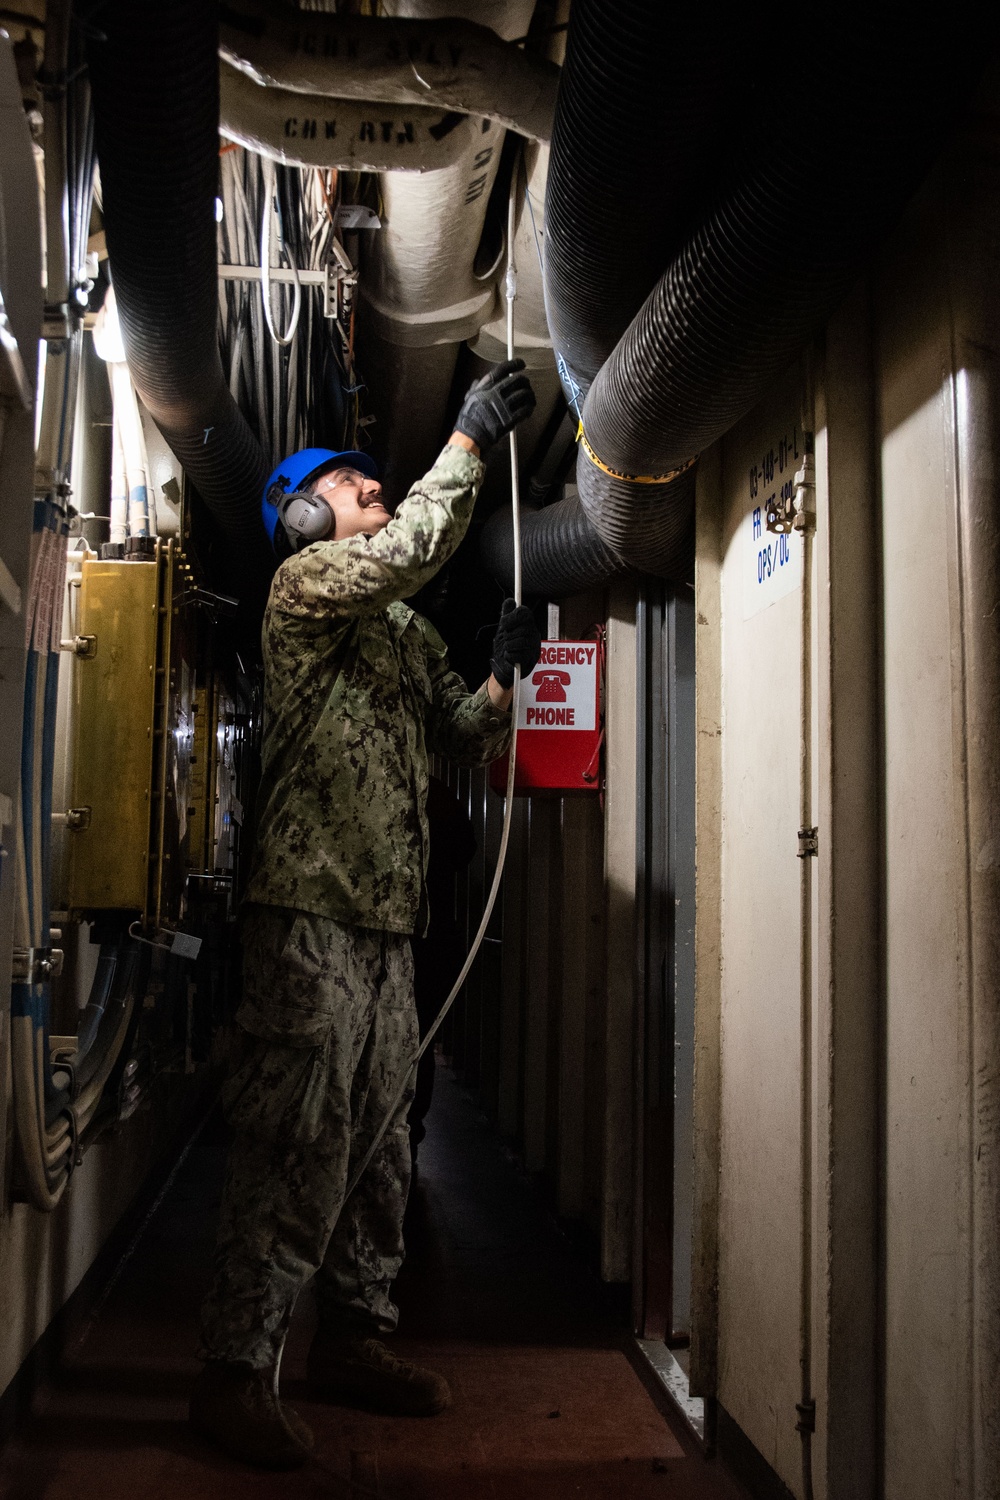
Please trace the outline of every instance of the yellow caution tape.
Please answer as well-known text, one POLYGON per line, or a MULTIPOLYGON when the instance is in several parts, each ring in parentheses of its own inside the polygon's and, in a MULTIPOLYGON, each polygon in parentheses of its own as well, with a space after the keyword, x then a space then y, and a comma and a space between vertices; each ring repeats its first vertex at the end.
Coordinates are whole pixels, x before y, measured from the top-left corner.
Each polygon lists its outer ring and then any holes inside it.
POLYGON ((657 475, 635 475, 611 467, 599 457, 590 444, 585 434, 581 419, 578 429, 577 437, 593 464, 610 477, 631 483, 649 485, 671 482, 688 471, 697 463, 698 454, 678 467, 665 473, 657 475))

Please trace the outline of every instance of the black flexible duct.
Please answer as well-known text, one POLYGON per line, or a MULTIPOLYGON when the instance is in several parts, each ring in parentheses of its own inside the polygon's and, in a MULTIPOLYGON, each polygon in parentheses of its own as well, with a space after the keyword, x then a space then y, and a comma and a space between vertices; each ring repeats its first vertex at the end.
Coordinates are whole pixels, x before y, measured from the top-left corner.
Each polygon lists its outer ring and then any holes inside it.
POLYGON ((715 183, 729 87, 728 60, 736 50, 729 8, 714 4, 671 6, 660 0, 574 0, 554 124, 545 200, 545 293, 548 319, 564 389, 577 417, 590 385, 666 265, 699 219, 706 185, 715 183))
MULTIPOLYGON (((953 6, 933 27, 923 25, 907 5, 816 8, 803 13, 795 51, 808 64, 791 108, 759 109, 732 188, 664 274, 590 389, 583 413, 586 443, 607 468, 626 476, 658 476, 688 464, 752 407, 837 304, 859 269, 903 210, 970 89, 990 31, 983 6, 953 6)), ((655 485, 613 477, 581 453, 577 474, 582 505, 605 543, 636 567, 671 577, 689 533, 694 491, 690 469, 655 485)), ((775 36, 762 33, 760 53, 770 57, 775 36)))
POLYGON ((164 6, 125 0, 100 0, 88 17, 88 52, 109 259, 130 370, 144 402, 227 539, 238 579, 260 581, 273 569, 260 520, 260 498, 268 470, 262 450, 232 398, 223 375, 217 344, 218 306, 215 202, 218 189, 218 20, 216 7, 201 0, 181 0, 164 6))
MULTIPOLYGON (((538 510, 522 509, 522 584, 525 595, 556 598, 602 584, 617 574, 632 571, 600 539, 583 512, 577 497, 573 496, 538 510)), ((513 553, 512 518, 508 506, 501 506, 484 525, 480 541, 481 556, 489 572, 509 590, 513 590, 513 553)))

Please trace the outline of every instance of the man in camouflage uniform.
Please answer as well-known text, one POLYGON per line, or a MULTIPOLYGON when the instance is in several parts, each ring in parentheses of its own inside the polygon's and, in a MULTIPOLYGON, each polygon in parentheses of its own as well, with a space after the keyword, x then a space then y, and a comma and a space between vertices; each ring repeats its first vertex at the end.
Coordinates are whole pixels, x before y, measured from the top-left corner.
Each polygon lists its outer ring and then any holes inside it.
POLYGON ((436 751, 463 765, 484 766, 508 747, 514 664, 528 671, 537 661, 540 640, 530 612, 505 606, 493 651, 492 676, 473 694, 449 667, 444 643, 431 625, 402 604, 432 577, 463 540, 484 470, 480 453, 532 410, 534 400, 520 361, 501 366, 470 390, 449 443, 390 519, 369 459, 336 453, 291 494, 287 476, 276 470, 266 497, 282 520, 273 535, 294 549, 275 574, 264 622, 265 724, 258 841, 244 917, 244 998, 238 1013, 239 1053, 224 1096, 233 1138, 221 1211, 214 1280, 203 1309, 203 1372, 192 1395, 191 1418, 198 1430, 241 1458, 280 1468, 306 1460, 313 1441, 305 1422, 277 1399, 277 1369, 296 1295, 314 1275, 320 1323, 307 1364, 312 1395, 360 1400, 394 1412, 432 1415, 451 1400, 445 1380, 394 1356, 378 1338, 397 1324, 390 1288, 403 1258, 402 1223, 410 1176, 407 1090, 360 1184, 345 1204, 345 1186, 392 1104, 418 1045, 409 936, 426 928, 428 754, 436 751))

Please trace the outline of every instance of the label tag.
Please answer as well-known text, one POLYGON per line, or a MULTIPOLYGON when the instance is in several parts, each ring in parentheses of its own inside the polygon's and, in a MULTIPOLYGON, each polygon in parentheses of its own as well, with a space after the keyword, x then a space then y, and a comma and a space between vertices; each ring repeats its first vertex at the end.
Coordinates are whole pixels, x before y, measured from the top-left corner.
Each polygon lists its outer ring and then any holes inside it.
POLYGON ((177 931, 173 934, 173 938, 170 948, 171 954, 185 959, 196 960, 199 955, 202 944, 202 939, 192 935, 177 931))
POLYGON ((593 641, 550 641, 542 644, 540 659, 535 670, 523 680, 520 695, 518 729, 528 731, 546 729, 577 731, 593 731, 596 727, 597 704, 596 685, 598 658, 597 642, 593 641))
POLYGON ((795 470, 802 463, 803 441, 799 428, 791 423, 786 430, 774 434, 768 448, 747 468, 747 493, 748 509, 741 525, 742 537, 740 543, 744 560, 744 618, 748 619, 800 587, 802 580, 802 543, 798 533, 776 534, 768 531, 766 525, 767 505, 779 496, 784 502, 792 498, 795 470))

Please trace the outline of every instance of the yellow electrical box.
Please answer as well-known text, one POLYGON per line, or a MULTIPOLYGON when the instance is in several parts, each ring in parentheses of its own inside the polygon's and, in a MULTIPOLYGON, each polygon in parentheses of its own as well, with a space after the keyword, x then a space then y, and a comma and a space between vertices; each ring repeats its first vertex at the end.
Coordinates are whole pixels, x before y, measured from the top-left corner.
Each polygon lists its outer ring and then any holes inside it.
POLYGON ((89 654, 76 660, 73 784, 69 847, 69 903, 72 910, 129 909, 144 913, 147 905, 152 789, 158 692, 157 663, 161 632, 161 561, 101 561, 89 559, 83 563, 78 620, 79 635, 93 638, 89 654))

